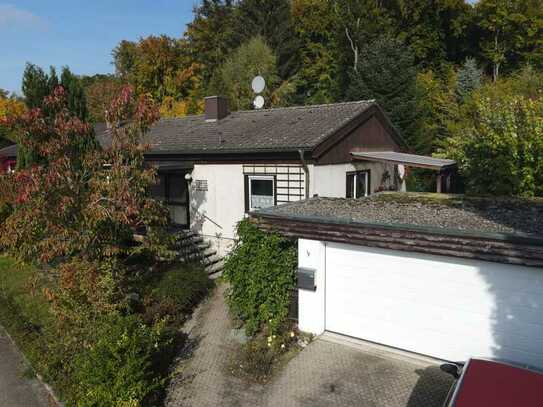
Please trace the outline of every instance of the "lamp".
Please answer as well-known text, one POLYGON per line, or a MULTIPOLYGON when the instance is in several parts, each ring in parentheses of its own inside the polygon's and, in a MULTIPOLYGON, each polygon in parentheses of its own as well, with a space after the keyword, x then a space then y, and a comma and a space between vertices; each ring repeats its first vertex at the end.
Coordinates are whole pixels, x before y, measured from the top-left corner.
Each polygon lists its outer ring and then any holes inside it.
POLYGON ((185 177, 184 177, 186 181, 190 183, 192 180, 192 174, 190 173, 185 174, 185 177))

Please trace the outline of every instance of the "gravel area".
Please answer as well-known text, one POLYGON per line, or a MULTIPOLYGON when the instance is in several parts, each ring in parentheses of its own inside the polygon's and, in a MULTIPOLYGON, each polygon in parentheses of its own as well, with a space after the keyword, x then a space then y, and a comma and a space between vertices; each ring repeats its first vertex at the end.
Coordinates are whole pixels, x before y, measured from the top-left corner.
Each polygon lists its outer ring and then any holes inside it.
POLYGON ((261 212, 275 215, 313 217, 377 224, 423 226, 464 231, 502 233, 518 233, 543 235, 543 200, 537 199, 526 200, 514 199, 466 198, 468 197, 430 194, 400 194, 384 193, 361 199, 315 198, 275 207, 261 212))

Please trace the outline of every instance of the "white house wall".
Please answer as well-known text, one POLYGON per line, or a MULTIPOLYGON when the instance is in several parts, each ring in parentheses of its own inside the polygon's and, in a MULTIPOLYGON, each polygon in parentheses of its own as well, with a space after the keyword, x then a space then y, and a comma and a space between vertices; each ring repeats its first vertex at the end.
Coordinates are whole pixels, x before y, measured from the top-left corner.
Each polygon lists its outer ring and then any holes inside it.
MULTIPOLYGON (((191 230, 202 235, 212 242, 221 254, 226 254, 233 244, 237 223, 245 217, 245 175, 272 175, 276 177, 276 196, 278 205, 305 199, 306 193, 305 172, 300 164, 265 164, 195 164, 190 189, 190 208, 191 230)), ((381 185, 383 173, 388 170, 392 176, 395 166, 378 163, 363 162, 359 163, 337 164, 320 166, 316 165, 308 165, 309 175, 309 196, 318 195, 324 197, 346 197, 346 173, 350 171, 370 169, 371 173, 371 192, 376 191, 381 185)))
POLYGON ((190 191, 190 206, 191 230, 206 237, 211 240, 216 240, 217 248, 221 251, 227 251, 235 234, 236 225, 244 217, 244 189, 243 166, 239 164, 196 164, 192 173, 192 181, 190 191))
POLYGON ((221 254, 226 254, 233 244, 237 223, 245 217, 245 175, 272 175, 276 177, 276 198, 278 204, 296 201, 305 198, 305 174, 300 164, 196 164, 192 173, 192 181, 190 189, 190 204, 191 230, 202 235, 214 243, 221 254))
POLYGON ((346 197, 346 172, 365 170, 370 170, 371 193, 377 192, 381 186, 385 187, 390 186, 393 182, 395 167, 391 164, 368 162, 355 162, 351 163, 326 165, 315 165, 313 178, 314 182, 313 189, 313 194, 317 194, 322 197, 346 197), (388 171, 390 177, 389 181, 383 185, 383 174, 388 171))

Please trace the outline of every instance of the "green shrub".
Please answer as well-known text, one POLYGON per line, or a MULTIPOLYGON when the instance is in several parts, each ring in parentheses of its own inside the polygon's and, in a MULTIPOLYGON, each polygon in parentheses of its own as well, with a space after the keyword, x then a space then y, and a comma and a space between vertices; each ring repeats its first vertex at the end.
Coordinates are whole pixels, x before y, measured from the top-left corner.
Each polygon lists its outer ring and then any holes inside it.
POLYGON ((78 393, 76 397, 76 403, 80 406, 139 406, 152 394, 162 386, 164 379, 154 368, 157 356, 169 346, 170 341, 165 334, 165 325, 164 321, 158 323, 151 327, 144 324, 140 317, 133 315, 129 316, 111 315, 99 322, 95 328, 96 342, 77 356, 74 365, 74 376, 77 383, 78 393))
POLYGON ((295 286, 295 271, 297 263, 297 251, 295 243, 276 234, 263 232, 247 219, 239 223, 237 231, 239 240, 225 263, 224 276, 231 285, 228 297, 228 302, 233 313, 245 322, 245 328, 248 335, 252 335, 265 327, 269 333, 278 333, 288 317, 288 310, 291 298, 291 292, 295 286))
POLYGON ((0 224, 4 222, 11 214, 13 212, 13 208, 10 204, 4 203, 0 203, 0 224))
POLYGON ((154 285, 152 295, 157 301, 170 303, 175 307, 177 312, 188 312, 205 297, 212 284, 204 268, 198 264, 190 264, 186 265, 178 265, 162 273, 158 276, 158 280, 154 285))
POLYGON ((267 346, 266 341, 259 339, 255 340, 252 340, 245 344, 240 350, 239 359, 236 363, 235 369, 235 373, 248 378, 257 382, 264 382, 271 376, 276 355, 273 349, 267 346))

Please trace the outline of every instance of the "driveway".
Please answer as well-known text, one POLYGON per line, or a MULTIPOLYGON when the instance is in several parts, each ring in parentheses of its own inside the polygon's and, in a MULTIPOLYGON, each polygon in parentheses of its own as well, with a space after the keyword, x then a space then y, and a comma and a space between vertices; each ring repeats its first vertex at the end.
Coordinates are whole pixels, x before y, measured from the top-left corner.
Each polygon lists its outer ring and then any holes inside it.
POLYGON ((25 369, 25 365, 21 356, 12 344, 2 327, 0 327, 0 406, 27 407, 43 407, 48 406, 48 399, 47 394, 39 382, 24 377, 25 369))
POLYGON ((314 407, 329 406, 441 407, 452 381, 449 376, 441 372, 435 364, 380 350, 374 350, 370 347, 352 346, 330 341, 326 335, 310 344, 294 359, 267 385, 248 384, 232 376, 228 370, 230 356, 237 346, 231 327, 224 299, 225 286, 220 286, 209 300, 197 311, 187 332, 191 340, 192 347, 178 361, 178 377, 171 383, 166 405, 187 407, 224 406, 278 406, 293 407, 310 406, 314 407))

